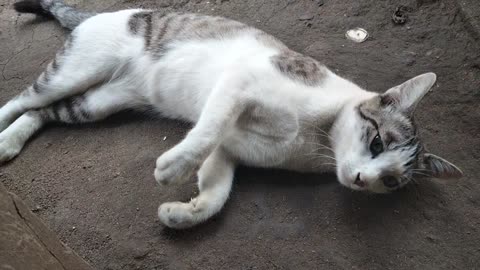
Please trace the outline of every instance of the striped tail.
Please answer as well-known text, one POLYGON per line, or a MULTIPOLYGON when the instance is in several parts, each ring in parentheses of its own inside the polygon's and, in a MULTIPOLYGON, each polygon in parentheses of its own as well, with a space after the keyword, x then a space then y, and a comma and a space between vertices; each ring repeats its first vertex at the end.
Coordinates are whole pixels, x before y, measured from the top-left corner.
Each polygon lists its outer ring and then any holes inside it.
POLYGON ((59 21, 62 26, 68 29, 73 30, 77 26, 87 19, 97 14, 95 13, 87 12, 79 10, 71 6, 67 5, 61 0, 24 0, 14 3, 14 8, 17 12, 22 13, 31 13, 39 15, 46 17, 52 17, 59 21))

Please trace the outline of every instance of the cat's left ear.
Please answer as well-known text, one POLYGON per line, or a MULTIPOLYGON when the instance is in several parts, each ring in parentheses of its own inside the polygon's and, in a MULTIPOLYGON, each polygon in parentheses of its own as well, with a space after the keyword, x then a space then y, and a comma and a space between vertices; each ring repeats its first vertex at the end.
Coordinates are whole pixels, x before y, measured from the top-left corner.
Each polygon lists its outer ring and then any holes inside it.
POLYGON ((462 177, 463 173, 458 167, 446 160, 435 155, 429 153, 425 153, 423 157, 423 164, 426 171, 425 171, 430 177, 442 179, 457 179, 462 177))
POLYGON ((407 81, 402 84, 397 86, 390 89, 380 96, 381 98, 381 103, 384 105, 392 105, 409 114, 413 114, 416 106, 426 93, 429 91, 436 81, 436 75, 433 73, 426 73, 415 77, 407 81))

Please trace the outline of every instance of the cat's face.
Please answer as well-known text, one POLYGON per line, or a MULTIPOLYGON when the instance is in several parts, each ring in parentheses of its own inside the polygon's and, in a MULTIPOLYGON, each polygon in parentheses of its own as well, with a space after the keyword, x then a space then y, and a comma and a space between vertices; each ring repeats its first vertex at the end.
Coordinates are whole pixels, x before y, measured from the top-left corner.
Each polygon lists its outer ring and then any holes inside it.
POLYGON ((386 193, 397 189, 405 185, 414 178, 422 177, 449 178, 456 178, 462 175, 461 171, 454 165, 436 156, 426 153, 420 140, 413 119, 413 113, 416 105, 432 86, 435 82, 436 76, 431 72, 412 79, 404 83, 368 100, 348 106, 343 110, 332 129, 332 144, 337 164, 337 176, 341 184, 355 190, 364 190, 379 193, 386 193))

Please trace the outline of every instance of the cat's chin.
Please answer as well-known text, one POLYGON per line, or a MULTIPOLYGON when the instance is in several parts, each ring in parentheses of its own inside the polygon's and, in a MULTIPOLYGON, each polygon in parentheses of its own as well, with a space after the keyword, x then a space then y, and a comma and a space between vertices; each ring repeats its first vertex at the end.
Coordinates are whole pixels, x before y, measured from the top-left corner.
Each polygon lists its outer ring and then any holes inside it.
POLYGON ((350 189, 356 191, 373 194, 387 194, 392 192, 392 190, 388 190, 384 188, 368 187, 359 187, 353 184, 352 184, 348 186, 346 186, 350 189))

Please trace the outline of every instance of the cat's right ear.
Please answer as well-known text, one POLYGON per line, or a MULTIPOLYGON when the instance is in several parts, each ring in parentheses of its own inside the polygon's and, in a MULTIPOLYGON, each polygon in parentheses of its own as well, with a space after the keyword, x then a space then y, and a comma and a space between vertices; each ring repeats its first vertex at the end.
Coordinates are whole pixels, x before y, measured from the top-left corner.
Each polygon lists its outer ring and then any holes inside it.
POLYGON ((426 73, 415 77, 409 80, 402 84, 392 88, 380 96, 381 98, 381 103, 385 105, 392 105, 405 112, 411 115, 415 111, 415 107, 427 92, 429 91, 436 81, 436 75, 433 73, 426 73))
POLYGON ((463 172, 456 166, 450 162, 442 158, 435 155, 429 153, 425 153, 423 157, 423 166, 425 171, 424 173, 433 178, 446 179, 457 179, 463 177, 463 172))

